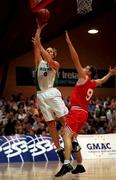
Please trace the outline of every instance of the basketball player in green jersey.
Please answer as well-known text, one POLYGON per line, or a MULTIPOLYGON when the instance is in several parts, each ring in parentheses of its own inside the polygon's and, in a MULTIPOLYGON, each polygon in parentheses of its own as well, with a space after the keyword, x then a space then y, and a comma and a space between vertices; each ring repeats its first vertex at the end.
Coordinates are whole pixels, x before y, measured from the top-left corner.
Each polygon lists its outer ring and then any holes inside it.
POLYGON ((34 57, 36 69, 35 72, 35 76, 37 95, 38 105, 48 126, 49 132, 52 137, 54 143, 57 149, 57 152, 59 156, 61 162, 63 163, 64 159, 64 156, 62 147, 60 145, 59 140, 59 136, 57 131, 56 130, 56 120, 55 122, 56 116, 64 127, 65 123, 65 117, 68 112, 68 108, 65 105, 64 101, 62 100, 62 96, 59 90, 55 87, 56 83, 58 70, 60 66, 58 62, 54 60, 57 54, 56 49, 50 47, 45 50, 41 44, 40 39, 41 29, 43 28, 38 28, 35 34, 35 37, 33 38, 32 39, 34 46, 34 57))
MULTIPOLYGON (((68 109, 65 104, 62 98, 61 92, 55 87, 57 74, 60 66, 59 62, 56 61, 55 58, 57 54, 56 49, 50 47, 45 50, 42 45, 40 41, 40 36, 42 28, 38 27, 37 32, 36 30, 35 36, 32 40, 34 45, 34 57, 36 69, 36 78, 35 76, 36 83, 37 95, 38 103, 39 107, 48 126, 50 135, 51 135, 54 143, 57 149, 57 152, 62 163, 64 162, 64 156, 63 149, 60 147, 59 138, 58 132, 56 130, 56 123, 55 119, 57 118, 59 120, 63 127, 65 126, 65 117, 68 113, 68 109)), ((80 160, 81 158, 80 149, 80 145, 79 147, 78 142, 76 142, 76 149, 77 147, 79 151, 78 155, 79 153, 80 160)))

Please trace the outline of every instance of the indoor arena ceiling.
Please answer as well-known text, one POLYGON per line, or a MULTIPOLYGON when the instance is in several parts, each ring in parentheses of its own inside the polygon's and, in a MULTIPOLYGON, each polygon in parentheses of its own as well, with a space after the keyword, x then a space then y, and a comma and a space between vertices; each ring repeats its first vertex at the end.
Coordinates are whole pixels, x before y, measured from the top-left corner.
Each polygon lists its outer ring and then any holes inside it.
MULTIPOLYGON (((29 0, 1 0, 0 5, 0 64, 4 64, 8 61, 24 54, 31 50, 32 50, 32 44, 31 39, 35 32, 36 27, 35 16, 31 11, 30 8, 29 4, 29 0)), ((71 30, 72 29, 81 26, 85 21, 87 25, 91 19, 98 19, 95 17, 105 18, 107 23, 105 23, 106 25, 106 31, 110 30, 114 40, 116 43, 116 1, 114 0, 94 0, 92 1, 92 5, 93 11, 92 12, 85 15, 84 16, 77 14, 77 8, 76 6, 77 0, 54 0, 47 8, 51 11, 51 16, 48 24, 42 34, 42 38, 43 42, 47 42, 57 37, 63 33, 65 29, 71 30)), ((113 42, 112 45, 114 46, 113 42)))

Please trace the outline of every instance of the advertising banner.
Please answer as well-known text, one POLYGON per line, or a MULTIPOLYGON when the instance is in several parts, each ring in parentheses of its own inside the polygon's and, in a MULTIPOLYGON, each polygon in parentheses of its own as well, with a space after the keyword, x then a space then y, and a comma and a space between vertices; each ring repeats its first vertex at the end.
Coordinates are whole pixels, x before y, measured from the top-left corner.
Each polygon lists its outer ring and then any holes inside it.
MULTIPOLYGON (((14 136, 1 136, 0 139, 0 163, 5 163, 20 162, 25 163, 23 162, 28 162, 47 161, 45 162, 59 160, 59 158, 56 152, 56 149, 52 140, 51 136, 41 136, 33 135, 35 136, 27 135, 16 135, 14 136)), ((116 134, 105 134, 103 135, 80 135, 78 136, 78 140, 81 146, 82 150, 82 155, 84 159, 108 158, 116 158, 116 134)), ((63 148, 63 144, 61 136, 60 138, 60 143, 63 148)), ((72 161, 74 158, 75 160, 74 156, 71 156, 72 161)))
POLYGON ((78 140, 81 146, 82 150, 82 154, 84 159, 92 159, 101 158, 99 159, 104 158, 116 158, 116 134, 102 134, 100 135, 79 135, 78 140))
MULTIPOLYGON (((35 77, 34 73, 35 75, 34 69, 30 67, 16 67, 16 85, 19 86, 35 86, 35 78, 33 77, 35 77)), ((58 86, 69 87, 71 87, 75 85, 77 81, 78 77, 78 75, 76 69, 61 69, 63 68, 59 69, 58 76, 58 86)), ((115 78, 112 76, 107 82, 103 84, 100 88, 104 87, 105 88, 115 88, 115 78)), ((93 77, 93 79, 98 78, 100 78, 107 74, 107 70, 103 69, 98 69, 95 75, 95 77, 93 77)))
POLYGON ((45 161, 54 160, 58 160, 58 157, 56 151, 55 153, 54 145, 52 142, 52 138, 49 136, 39 136, 33 135, 35 136, 25 135, 17 135, 13 136, 6 136, 0 137, 0 163, 18 162, 24 162, 45 161))

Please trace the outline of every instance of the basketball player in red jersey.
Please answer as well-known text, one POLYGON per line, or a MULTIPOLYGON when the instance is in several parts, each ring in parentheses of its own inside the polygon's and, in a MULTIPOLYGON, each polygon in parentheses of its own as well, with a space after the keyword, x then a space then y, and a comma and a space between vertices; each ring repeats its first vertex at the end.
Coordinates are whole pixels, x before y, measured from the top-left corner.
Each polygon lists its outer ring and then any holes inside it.
POLYGON ((94 89, 98 86, 106 82, 111 76, 116 75, 116 67, 112 69, 110 66, 109 71, 103 78, 94 80, 91 80, 91 68, 90 66, 86 66, 85 68, 82 67, 77 53, 74 48, 70 40, 68 33, 66 31, 66 41, 68 45, 71 56, 72 59, 79 76, 78 80, 70 96, 70 100, 71 106, 70 110, 66 119, 66 126, 64 129, 64 140, 65 156, 65 160, 63 165, 59 172, 55 175, 57 177, 65 175, 68 172, 72 171, 73 174, 79 173, 81 166, 81 164, 77 164, 76 168, 73 171, 73 168, 71 164, 70 163, 70 158, 72 147, 72 139, 76 136, 77 136, 87 120, 88 116, 88 108, 89 102, 93 94, 94 89))

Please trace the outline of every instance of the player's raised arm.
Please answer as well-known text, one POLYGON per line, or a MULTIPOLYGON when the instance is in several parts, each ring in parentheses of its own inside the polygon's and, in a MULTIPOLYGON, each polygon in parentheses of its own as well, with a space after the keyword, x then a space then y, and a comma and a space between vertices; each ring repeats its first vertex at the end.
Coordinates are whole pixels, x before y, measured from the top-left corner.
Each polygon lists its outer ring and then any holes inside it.
POLYGON ((65 32, 66 40, 66 41, 68 45, 71 56, 72 59, 76 69, 77 69, 78 73, 80 77, 81 78, 85 79, 86 77, 86 75, 84 71, 82 66, 81 65, 78 54, 77 53, 70 39, 67 31, 65 32))
POLYGON ((116 76, 116 67, 112 68, 111 69, 111 65, 109 68, 109 72, 103 77, 100 79, 95 80, 96 82, 96 86, 99 86, 106 82, 111 76, 116 76))
POLYGON ((40 37, 41 29, 39 29, 37 28, 35 35, 32 39, 32 40, 34 47, 34 56, 35 66, 37 66, 41 60, 42 59, 41 55, 40 46, 40 37))
MULTIPOLYGON (((42 30, 47 24, 48 23, 45 23, 40 26, 39 25, 38 21, 37 23, 37 29, 34 37, 32 37, 32 41, 34 46, 34 57, 35 65, 37 66, 42 59, 41 54, 41 36, 40 38, 42 30)), ((37 22, 37 17, 36 20, 37 22)))

